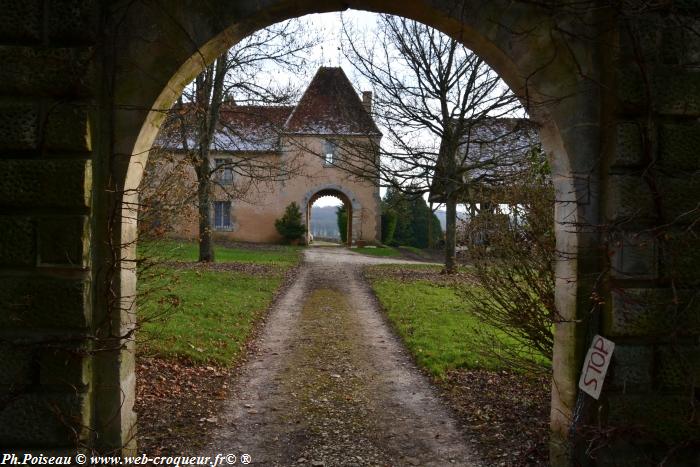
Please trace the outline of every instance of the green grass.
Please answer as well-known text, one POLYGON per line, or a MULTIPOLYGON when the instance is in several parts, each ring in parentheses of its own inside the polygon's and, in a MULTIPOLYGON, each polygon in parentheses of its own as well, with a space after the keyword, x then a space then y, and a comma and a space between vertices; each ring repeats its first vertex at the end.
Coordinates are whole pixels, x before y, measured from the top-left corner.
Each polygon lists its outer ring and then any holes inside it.
POLYGON ((439 285, 423 280, 403 281, 385 277, 372 278, 372 286, 392 325, 416 360, 419 365, 437 377, 443 377, 448 370, 462 368, 499 370, 508 368, 507 364, 495 354, 491 354, 490 350, 498 350, 498 345, 515 346, 514 342, 510 340, 501 332, 480 322, 470 311, 469 306, 459 295, 456 290, 446 285, 439 285), (487 336, 496 335, 499 342, 489 341, 487 336), (487 345, 493 346, 487 349, 487 345))
MULTIPOLYGON (((215 262, 233 262, 267 264, 286 266, 292 266, 298 263, 302 247, 288 246, 279 246, 272 249, 245 248, 241 247, 231 248, 215 245, 215 262)), ((196 261, 198 257, 198 246, 196 242, 186 242, 166 240, 154 242, 139 242, 139 255, 151 258, 172 261, 196 261)))
POLYGON ((419 256, 424 257, 426 256, 424 251, 421 249, 416 247, 410 246, 401 246, 401 249, 411 252, 419 256))
MULTIPOLYGON (((370 271, 375 271, 380 272, 383 270, 390 272, 408 271, 414 270, 419 271, 426 271, 436 273, 438 273, 442 271, 444 267, 441 263, 413 263, 409 264, 382 264, 374 265, 369 268, 370 271)), ((462 273, 468 273, 472 269, 470 265, 457 264, 457 272, 462 273)), ((371 273, 370 277, 374 275, 371 273)))
POLYGON ((401 255, 400 251, 392 247, 373 247, 375 248, 367 247, 360 247, 356 248, 353 248, 352 251, 363 254, 381 257, 400 257, 401 255))
MULTIPOLYGON (((258 320, 270 304, 284 277, 284 271, 299 261, 299 250, 290 247, 272 251, 248 250, 241 248, 217 248, 217 262, 228 262, 259 263, 273 266, 267 274, 254 274, 235 271, 218 271, 203 269, 187 270, 161 265, 140 272, 138 288, 140 292, 138 314, 140 326, 137 338, 139 355, 153 355, 165 358, 182 358, 198 363, 232 366, 237 362, 258 320)), ((170 260, 191 261, 196 260, 197 248, 195 243, 161 242, 152 242, 145 245, 141 253, 170 260)))

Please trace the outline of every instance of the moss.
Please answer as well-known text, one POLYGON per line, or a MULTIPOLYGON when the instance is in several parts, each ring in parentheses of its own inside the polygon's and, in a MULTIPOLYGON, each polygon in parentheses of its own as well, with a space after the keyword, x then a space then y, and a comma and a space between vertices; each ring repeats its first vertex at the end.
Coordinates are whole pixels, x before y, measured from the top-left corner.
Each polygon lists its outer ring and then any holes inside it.
POLYGON ((366 365, 366 356, 361 344, 361 331, 352 317, 350 307, 342 293, 329 289, 321 289, 313 292, 305 302, 301 314, 301 327, 299 331, 304 337, 293 355, 282 377, 283 383, 294 399, 291 403, 296 406, 287 415, 287 419, 305 420, 304 429, 315 434, 326 428, 324 422, 335 418, 333 412, 343 412, 342 422, 348 433, 353 432, 358 435, 376 430, 369 413, 373 410, 368 384, 373 379, 366 365), (326 362, 320 367, 318 362, 326 362))

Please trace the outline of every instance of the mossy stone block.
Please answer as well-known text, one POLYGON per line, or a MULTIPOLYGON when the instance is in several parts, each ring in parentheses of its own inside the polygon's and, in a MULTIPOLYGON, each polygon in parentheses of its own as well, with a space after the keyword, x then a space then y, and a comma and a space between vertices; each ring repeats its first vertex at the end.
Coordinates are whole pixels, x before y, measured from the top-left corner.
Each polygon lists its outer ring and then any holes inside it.
POLYGON ((89 294, 89 282, 85 280, 66 278, 26 277, 2 277, 0 281, 0 328, 5 329, 47 328, 70 329, 83 329, 88 326, 89 294))

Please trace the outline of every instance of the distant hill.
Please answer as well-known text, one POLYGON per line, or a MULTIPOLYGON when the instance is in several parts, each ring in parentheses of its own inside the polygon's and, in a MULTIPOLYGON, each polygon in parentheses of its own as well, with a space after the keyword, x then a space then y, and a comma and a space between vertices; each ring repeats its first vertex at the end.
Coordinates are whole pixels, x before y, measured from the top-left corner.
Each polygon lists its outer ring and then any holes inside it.
MULTIPOLYGON (((438 218, 442 227, 443 231, 446 229, 446 210, 439 210, 434 212, 438 218)), ((457 213, 457 225, 459 226, 463 223, 467 221, 468 217, 468 213, 464 211, 458 210, 457 213)))
POLYGON ((444 210, 436 210, 435 213, 439 220, 443 231, 446 229, 446 211, 444 210))
POLYGON ((313 206, 311 213, 311 232, 314 237, 319 237, 336 239, 340 239, 340 235, 338 229, 336 212, 338 207, 336 206, 327 206, 321 207, 313 206))

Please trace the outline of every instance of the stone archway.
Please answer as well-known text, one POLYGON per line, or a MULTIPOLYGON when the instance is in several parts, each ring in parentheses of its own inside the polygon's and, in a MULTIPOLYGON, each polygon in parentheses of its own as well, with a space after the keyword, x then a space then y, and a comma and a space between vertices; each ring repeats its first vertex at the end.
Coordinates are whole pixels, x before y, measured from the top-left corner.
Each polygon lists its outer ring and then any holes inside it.
MULTIPOLYGON (((100 433, 93 445, 99 450, 132 449, 135 418, 132 410, 134 394, 133 343, 129 337, 134 326, 136 287, 135 259, 137 190, 149 151, 167 110, 185 86, 204 67, 240 39, 261 27, 303 14, 342 10, 349 7, 396 14, 418 20, 457 38, 483 57, 525 102, 533 118, 541 124, 541 139, 552 158, 555 181, 560 198, 556 213, 559 249, 572 259, 580 249, 593 248, 595 240, 566 228, 582 219, 594 221, 599 217, 596 204, 578 202, 598 196, 589 187, 598 185, 595 167, 598 147, 600 107, 599 89, 582 80, 576 59, 559 51, 568 47, 550 35, 555 19, 534 5, 486 0, 419 2, 394 2, 389 0, 313 1, 271 0, 266 2, 206 0, 197 2, 140 2, 115 5, 106 16, 105 33, 110 40, 93 64, 100 74, 94 84, 100 104, 94 141, 95 155, 92 173, 94 241, 91 253, 95 267, 92 293, 82 312, 89 315, 107 349, 120 349, 98 353, 86 375, 92 381, 94 398, 85 409, 92 432, 100 433), (114 265, 114 245, 120 246, 120 264, 114 265), (589 145, 577 144, 580 140, 597 142, 589 145), (526 36, 516 33, 523 30, 530 31, 526 36)), ((580 337, 576 322, 579 311, 587 307, 588 284, 567 279, 588 274, 591 264, 566 259, 557 268, 562 279, 556 296, 563 316, 568 320, 557 329, 552 417, 555 444, 560 452, 568 450, 568 434, 575 396, 580 337)), ((591 66, 584 70, 586 76, 598 76, 597 62, 583 61, 591 66)))
POLYGON ((353 226, 361 222, 360 216, 362 211, 362 207, 356 197, 348 190, 338 185, 326 185, 321 187, 317 187, 311 190, 305 195, 301 205, 302 207, 302 217, 306 220, 307 232, 306 243, 309 244, 309 238, 311 223, 311 210, 312 206, 319 198, 327 196, 335 197, 341 201, 347 210, 348 218, 348 223, 346 235, 346 242, 347 246, 352 246, 356 231, 353 226))
MULTIPOLYGON (((684 174, 691 161, 687 148, 696 146, 700 108, 696 100, 698 76, 681 65, 696 62, 697 38, 686 38, 687 50, 664 45, 677 44, 683 32, 668 26, 655 10, 625 17, 603 7, 566 12, 544 2, 493 0, 444 0, 405 2, 382 0, 175 1, 169 2, 77 2, 71 9, 54 2, 13 2, 3 10, 0 27, 4 65, 0 74, 0 124, 1 167, 6 181, 0 184, 2 215, 2 298, 7 310, 2 327, 8 342, 71 342, 68 351, 9 350, 0 363, 11 387, 31 387, 0 412, 0 437, 3 445, 72 449, 77 445, 105 451, 128 449, 134 435, 134 384, 132 332, 134 327, 136 192, 148 151, 168 107, 200 69, 247 34, 266 25, 303 14, 355 8, 396 14, 419 20, 457 38, 483 57, 525 101, 532 117, 541 124, 541 139, 552 160, 557 197, 555 230, 558 251, 556 303, 564 321, 556 326, 552 402, 552 463, 569 464, 570 447, 578 437, 574 424, 587 417, 600 423, 642 412, 645 400, 662 412, 683 413, 672 392, 661 392, 666 340, 655 337, 652 322, 666 323, 665 307, 629 305, 619 291, 658 302, 672 291, 662 265, 668 254, 648 233, 661 208, 671 220, 688 211, 693 185, 684 174), (576 398, 582 351, 591 332, 620 338, 616 373, 604 402, 576 398), (677 174, 656 184, 638 177, 645 160, 659 156, 677 174), (610 247, 595 226, 616 222, 625 241, 610 247), (643 36, 640 48, 625 35, 633 27, 651 28, 659 34, 643 36), (659 185, 669 193, 674 205, 660 208, 659 185), (635 400, 624 395, 627 380, 639 383, 635 400), (639 49, 652 66, 639 68, 639 49), (70 415, 58 421, 48 406, 70 415), (605 270, 613 251, 615 270, 605 270), (630 214, 643 214, 630 224, 630 214)), ((687 290, 697 283, 697 268, 683 258, 681 287, 687 290)), ((699 352, 688 337, 683 351, 699 352)), ((698 13, 697 7, 685 6, 680 15, 698 13)))
MULTIPOLYGON (((290 17, 312 12, 340 10, 349 7, 397 14, 422 21, 462 40, 489 63, 515 92, 522 96, 532 116, 541 126, 541 139, 546 150, 551 154, 556 188, 561 202, 556 207, 558 246, 564 258, 575 258, 579 249, 587 249, 594 240, 567 228, 583 219, 597 219, 599 214, 596 205, 577 201, 591 198, 590 185, 597 185, 595 167, 599 146, 577 144, 581 139, 595 140, 599 137, 597 124, 589 125, 581 122, 596 122, 600 115, 599 89, 581 80, 572 57, 556 52, 561 45, 551 41, 544 50, 539 43, 551 40, 547 26, 553 23, 543 10, 524 5, 512 5, 504 11, 499 2, 476 1, 472 7, 462 10, 450 1, 431 5, 371 0, 338 3, 330 2, 301 4, 285 0, 279 0, 265 8, 257 7, 241 10, 226 3, 210 0, 207 5, 193 11, 177 7, 166 11, 147 7, 137 15, 129 15, 129 31, 155 27, 157 37, 170 43, 165 48, 156 40, 125 44, 121 49, 134 51, 118 57, 119 69, 124 70, 116 84, 115 125, 124 130, 116 141, 117 152, 130 155, 122 168, 125 193, 136 193, 146 156, 164 114, 181 90, 204 66, 246 34, 258 28, 290 17), (493 23, 511 23, 505 28, 513 31, 525 29, 534 31, 514 42, 509 34, 493 30, 493 23), (119 102, 143 102, 141 112, 119 106, 119 102), (552 95, 567 96, 565 100, 551 99, 552 95)), ((580 357, 577 315, 582 306, 587 308, 588 287, 579 282, 562 279, 557 287, 557 301, 565 322, 557 329, 552 410, 553 427, 565 451, 576 393, 577 371, 575 363, 580 357)), ((567 260, 557 265, 560 278, 579 277, 597 269, 597 265, 567 260)), ((135 242, 134 228, 123 222, 119 244, 135 242)), ((134 296, 133 279, 122 282, 122 297, 134 296)), ((590 72, 593 76, 601 71, 594 67, 590 72)), ((127 212, 122 218, 136 218, 127 212)))
MULTIPOLYGON (((137 205, 128 195, 136 193, 148 152, 165 112, 188 82, 207 64, 247 34, 272 23, 308 13, 341 10, 349 7, 396 14, 421 21, 459 39, 487 61, 523 100, 531 116, 540 126, 540 138, 551 159, 558 201, 556 208, 558 247, 562 254, 557 273, 560 278, 557 288, 557 302, 564 321, 557 329, 552 407, 552 422, 555 450, 566 452, 575 399, 581 339, 578 312, 588 306, 588 284, 569 280, 598 270, 598 264, 575 261, 579 250, 591 248, 597 239, 567 228, 583 220, 599 219, 597 205, 579 201, 597 196, 590 188, 598 184, 595 168, 599 145, 600 90, 580 77, 576 57, 558 52, 569 45, 552 40, 549 29, 553 20, 546 12, 530 5, 509 4, 507 9, 499 2, 475 0, 468 9, 450 0, 434 3, 400 3, 383 0, 356 0, 349 2, 294 2, 290 0, 275 0, 264 8, 252 3, 243 8, 215 0, 210 0, 198 8, 138 6, 139 14, 131 13, 123 27, 131 31, 144 30, 154 31, 154 41, 129 40, 120 49, 128 52, 117 56, 119 79, 115 81, 115 125, 122 130, 115 142, 116 152, 131 155, 118 170, 117 180, 123 180, 124 206, 137 205), (530 30, 516 41, 510 31, 530 30), (578 144, 581 140, 596 141, 596 144, 578 144), (493 24, 503 24, 504 28, 494 30, 493 24), (133 102, 139 102, 140 109, 135 111, 133 102)), ((121 224, 119 243, 135 243, 135 230, 127 221, 121 224)), ((122 282, 121 297, 134 297, 134 278, 122 282)), ((594 77, 601 71, 593 65, 587 72, 594 77)), ((127 212, 121 218, 132 219, 136 216, 127 212)), ((128 430, 128 421, 124 420, 121 431, 128 430)))

